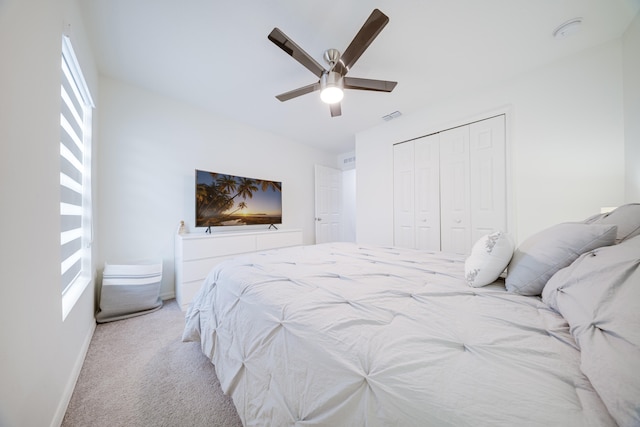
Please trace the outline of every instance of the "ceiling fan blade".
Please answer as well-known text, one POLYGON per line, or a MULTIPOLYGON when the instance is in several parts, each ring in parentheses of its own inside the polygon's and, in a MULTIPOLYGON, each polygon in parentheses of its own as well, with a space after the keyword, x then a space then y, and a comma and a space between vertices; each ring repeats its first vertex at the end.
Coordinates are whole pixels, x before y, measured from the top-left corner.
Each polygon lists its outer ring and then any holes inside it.
POLYGON ((391 81, 377 80, 358 78, 348 77, 344 77, 343 80, 345 89, 367 90, 374 91, 386 92, 390 92, 394 89, 398 82, 391 81))
POLYGON ((374 10, 342 55, 334 70, 343 75, 345 75, 360 57, 386 25, 389 21, 388 17, 378 9, 374 10))
POLYGON ((302 95, 316 91, 320 89, 320 84, 321 83, 318 82, 302 87, 293 90, 276 96, 276 98, 282 102, 298 97, 302 95))
POLYGON ((338 101, 338 103, 330 104, 330 107, 331 117, 341 116, 341 105, 338 101))
POLYGON ((280 30, 278 28, 274 28, 267 38, 272 41, 275 45, 279 47, 285 52, 292 57, 319 78, 320 78, 325 70, 322 66, 280 30))

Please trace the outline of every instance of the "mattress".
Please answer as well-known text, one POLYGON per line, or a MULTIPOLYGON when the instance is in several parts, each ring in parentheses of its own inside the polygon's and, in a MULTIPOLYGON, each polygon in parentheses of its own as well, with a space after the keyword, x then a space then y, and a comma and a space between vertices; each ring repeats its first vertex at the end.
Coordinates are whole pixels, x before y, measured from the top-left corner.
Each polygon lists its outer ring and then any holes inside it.
POLYGON ((536 296, 526 296, 508 292, 500 281, 481 288, 471 288, 464 280, 464 257, 457 255, 344 243, 333 243, 275 250, 242 256, 222 263, 211 272, 187 313, 183 340, 200 342, 204 354, 212 360, 224 392, 232 397, 244 426, 569 426, 616 426, 593 386, 580 369, 581 353, 565 319, 536 296))

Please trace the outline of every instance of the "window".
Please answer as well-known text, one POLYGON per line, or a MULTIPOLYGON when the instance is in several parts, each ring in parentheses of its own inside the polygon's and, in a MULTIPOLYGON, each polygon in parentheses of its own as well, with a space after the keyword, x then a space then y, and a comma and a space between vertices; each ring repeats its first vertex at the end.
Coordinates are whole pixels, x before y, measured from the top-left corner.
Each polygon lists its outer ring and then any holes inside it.
POLYGON ((64 319, 91 280, 91 198, 91 120, 93 103, 69 39, 64 36, 62 46, 61 76, 60 151, 60 167, 61 267, 61 286, 63 313, 64 319))

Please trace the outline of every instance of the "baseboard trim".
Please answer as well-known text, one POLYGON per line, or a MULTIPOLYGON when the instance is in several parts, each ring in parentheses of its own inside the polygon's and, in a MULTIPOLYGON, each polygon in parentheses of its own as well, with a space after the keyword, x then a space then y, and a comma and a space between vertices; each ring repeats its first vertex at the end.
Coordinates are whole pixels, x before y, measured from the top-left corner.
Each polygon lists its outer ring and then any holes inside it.
POLYGON ((70 402, 85 359, 93 336, 96 328, 96 322, 94 320, 83 342, 83 344, 74 365, 71 377, 66 386, 51 424, 51 427, 60 427, 64 418, 68 406, 70 402))
POLYGON ((160 296, 163 301, 176 298, 175 292, 167 292, 160 294, 160 296))

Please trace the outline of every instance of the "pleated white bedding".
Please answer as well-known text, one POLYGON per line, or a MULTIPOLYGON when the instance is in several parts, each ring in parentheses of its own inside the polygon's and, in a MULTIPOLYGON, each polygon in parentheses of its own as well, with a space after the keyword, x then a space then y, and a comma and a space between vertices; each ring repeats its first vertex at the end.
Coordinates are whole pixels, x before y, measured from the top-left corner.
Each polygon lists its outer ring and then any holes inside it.
POLYGON ((225 262, 212 271, 188 312, 183 340, 200 342, 204 353, 212 360, 224 392, 231 395, 245 426, 615 426, 614 422, 580 368, 580 353, 564 319, 537 298, 508 293, 501 282, 480 289, 467 286, 464 280, 464 258, 454 255, 341 243, 283 249, 248 255, 225 262))

